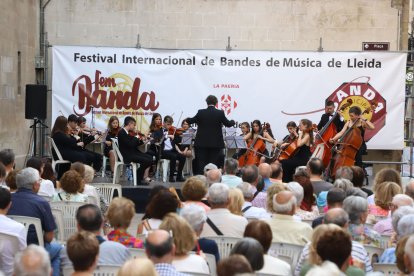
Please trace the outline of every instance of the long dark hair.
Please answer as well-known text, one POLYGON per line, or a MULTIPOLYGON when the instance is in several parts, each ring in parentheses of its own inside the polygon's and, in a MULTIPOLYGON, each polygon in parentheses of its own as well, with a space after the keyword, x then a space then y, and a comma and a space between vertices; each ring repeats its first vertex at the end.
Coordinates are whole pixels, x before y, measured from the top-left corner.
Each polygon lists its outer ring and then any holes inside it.
POLYGON ((302 119, 300 122, 305 125, 307 129, 306 130, 307 134, 308 133, 310 137, 310 145, 313 145, 313 140, 312 125, 312 121, 311 121, 307 119, 302 119))
POLYGON ((119 120, 117 116, 111 116, 108 123, 108 133, 110 133, 114 135, 116 135, 117 134, 119 129, 120 129, 120 124, 119 120), (112 128, 112 122, 116 120, 117 122, 118 120, 118 128, 116 129, 112 128))
POLYGON ((62 116, 58 116, 56 119, 53 127, 51 133, 52 136, 57 133, 60 132, 67 134, 67 132, 68 126, 67 128, 68 121, 66 117, 62 116))
POLYGON ((258 134, 261 133, 262 129, 262 126, 260 120, 254 120, 251 124, 251 131, 252 139, 254 134, 254 129, 253 125, 255 124, 259 125, 259 130, 258 134))
POLYGON ((159 117, 161 118, 161 122, 162 122, 162 118, 161 114, 157 113, 153 113, 149 129, 151 133, 152 132, 153 132, 157 130, 158 130, 159 127, 155 125, 155 119, 159 117))

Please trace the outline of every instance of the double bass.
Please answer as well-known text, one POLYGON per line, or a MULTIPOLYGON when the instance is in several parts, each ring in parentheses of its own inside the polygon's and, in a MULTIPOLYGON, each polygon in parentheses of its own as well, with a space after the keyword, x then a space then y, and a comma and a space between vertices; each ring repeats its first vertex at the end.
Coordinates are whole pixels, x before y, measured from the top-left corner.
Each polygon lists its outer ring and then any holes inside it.
MULTIPOLYGON (((332 156, 331 151, 333 144, 329 143, 329 139, 333 137, 337 134, 337 130, 334 121, 341 111, 342 112, 347 108, 352 105, 353 101, 352 99, 348 99, 346 103, 343 104, 340 108, 324 126, 320 131, 316 133, 315 137, 315 141, 313 146, 311 149, 312 154, 311 158, 317 158, 321 159, 325 168, 328 166, 332 156)), ((315 124, 314 128, 317 129, 315 124)))
POLYGON ((244 154, 239 157, 239 167, 243 167, 247 165, 259 165, 261 156, 262 154, 266 149, 266 144, 264 140, 258 137, 262 136, 264 131, 268 128, 270 128, 270 124, 265 124, 263 128, 259 134, 247 144, 247 150, 244 154))

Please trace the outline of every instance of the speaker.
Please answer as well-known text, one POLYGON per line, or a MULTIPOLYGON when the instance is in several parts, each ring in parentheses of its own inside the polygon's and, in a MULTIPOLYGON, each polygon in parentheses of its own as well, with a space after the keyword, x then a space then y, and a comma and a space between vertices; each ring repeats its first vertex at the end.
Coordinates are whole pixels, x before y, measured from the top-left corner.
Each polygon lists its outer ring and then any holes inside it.
POLYGON ((47 115, 47 85, 37 85, 27 84, 26 86, 26 90, 25 113, 25 119, 33 119, 35 118, 40 119, 46 119, 47 115))

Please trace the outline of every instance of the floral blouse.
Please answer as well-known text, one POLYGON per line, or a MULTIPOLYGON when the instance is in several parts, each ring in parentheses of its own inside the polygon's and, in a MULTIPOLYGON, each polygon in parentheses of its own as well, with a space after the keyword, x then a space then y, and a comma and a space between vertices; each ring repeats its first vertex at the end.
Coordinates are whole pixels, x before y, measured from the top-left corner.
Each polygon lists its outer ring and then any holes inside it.
POLYGON ((122 231, 117 229, 112 231, 107 235, 108 239, 108 240, 118 242, 129 248, 143 248, 143 241, 132 236, 125 231, 122 231))

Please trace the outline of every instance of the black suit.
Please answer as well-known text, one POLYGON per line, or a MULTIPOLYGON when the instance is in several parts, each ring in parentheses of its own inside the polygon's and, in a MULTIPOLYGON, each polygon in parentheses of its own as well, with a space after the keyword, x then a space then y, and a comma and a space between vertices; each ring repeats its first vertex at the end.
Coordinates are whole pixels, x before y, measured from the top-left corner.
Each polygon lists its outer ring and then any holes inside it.
MULTIPOLYGON (((326 113, 321 116, 321 119, 318 125, 318 130, 321 130, 326 124, 330 119, 331 118, 329 114, 326 113)), ((340 132, 342 129, 345 123, 344 122, 340 120, 340 116, 338 115, 337 115, 334 120, 333 122, 336 127, 337 132, 340 132)))
POLYGON ((125 129, 121 129, 118 133, 118 142, 120 151, 124 159, 124 162, 127 164, 131 162, 139 163, 140 167, 137 171, 137 184, 142 180, 145 169, 152 165, 152 157, 146 154, 139 151, 138 148, 143 142, 136 137, 132 136, 127 133, 125 129))
POLYGON ((197 174, 203 174, 204 165, 211 163, 218 165, 223 163, 219 160, 222 156, 221 152, 224 147, 224 143, 222 131, 222 126, 230 127, 235 124, 234 120, 228 120, 225 115, 224 111, 216 109, 214 106, 208 106, 208 108, 199 110, 193 118, 188 118, 187 121, 190 124, 196 123, 198 126, 194 144, 196 160, 196 168, 197 174))

